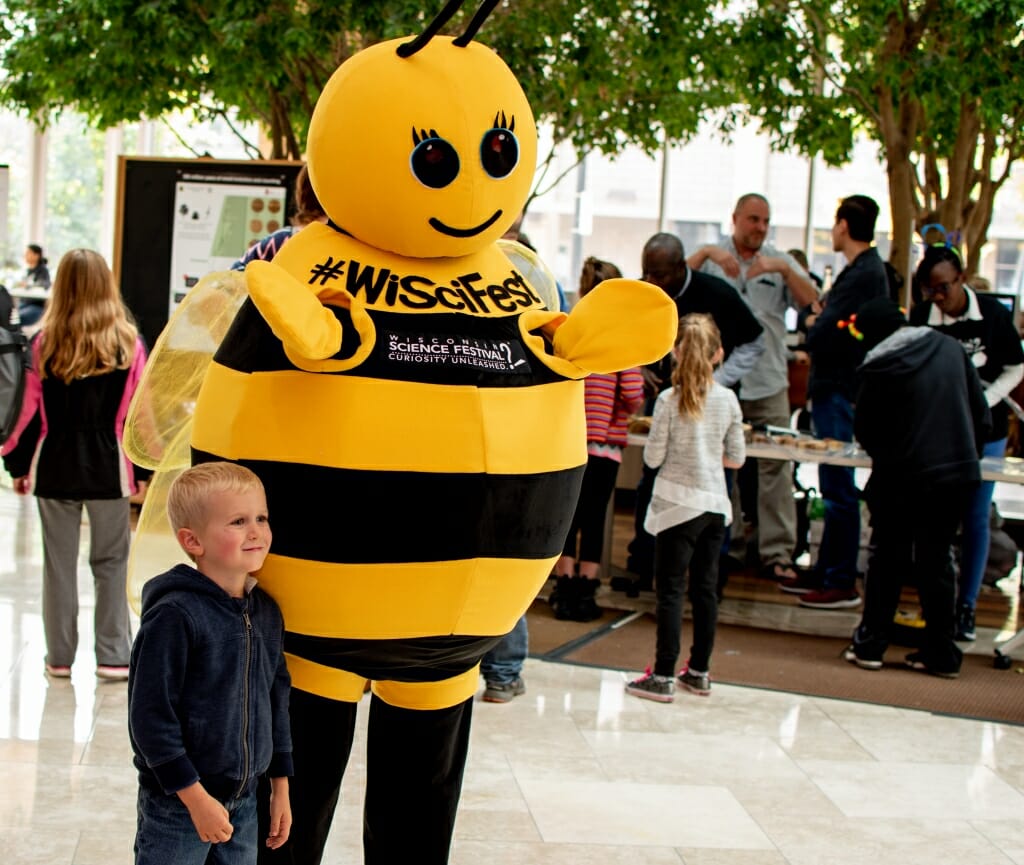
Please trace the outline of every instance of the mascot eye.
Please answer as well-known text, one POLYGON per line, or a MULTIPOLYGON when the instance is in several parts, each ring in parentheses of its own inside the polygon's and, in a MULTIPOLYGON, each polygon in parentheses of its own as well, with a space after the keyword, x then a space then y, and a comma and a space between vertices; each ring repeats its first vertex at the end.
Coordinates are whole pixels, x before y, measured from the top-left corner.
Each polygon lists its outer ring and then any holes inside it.
POLYGON ((447 141, 438 137, 425 137, 416 144, 411 157, 412 172, 419 181, 429 188, 440 189, 450 184, 459 175, 460 163, 456 149, 447 141))
POLYGON ((516 137, 508 128, 492 128, 484 134, 481 144, 481 159, 484 169, 492 178, 503 178, 510 174, 517 165, 519 158, 519 145, 516 137))

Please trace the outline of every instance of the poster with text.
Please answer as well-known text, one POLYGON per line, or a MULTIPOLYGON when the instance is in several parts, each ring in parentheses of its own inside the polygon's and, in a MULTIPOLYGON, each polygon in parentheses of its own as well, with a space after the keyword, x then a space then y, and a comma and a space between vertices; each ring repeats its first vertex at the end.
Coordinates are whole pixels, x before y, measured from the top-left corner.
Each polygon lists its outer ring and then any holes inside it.
POLYGON ((188 291, 206 273, 217 270, 226 270, 260 239, 286 226, 286 188, 261 182, 247 183, 235 177, 218 178, 212 175, 199 175, 191 179, 185 175, 176 182, 168 314, 172 313, 188 291))

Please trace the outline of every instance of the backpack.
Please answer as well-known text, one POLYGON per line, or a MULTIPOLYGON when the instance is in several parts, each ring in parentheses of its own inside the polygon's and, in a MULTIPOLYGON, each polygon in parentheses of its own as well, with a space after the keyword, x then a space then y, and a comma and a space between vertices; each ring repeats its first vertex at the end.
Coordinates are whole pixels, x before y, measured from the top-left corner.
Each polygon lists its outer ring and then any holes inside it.
MULTIPOLYGON (((19 417, 24 397, 27 374, 31 361, 29 343, 16 318, 13 322, 0 322, 0 444, 4 443, 12 433, 19 417)), ((5 295, 10 298, 6 288, 0 285, 0 296, 5 295)))

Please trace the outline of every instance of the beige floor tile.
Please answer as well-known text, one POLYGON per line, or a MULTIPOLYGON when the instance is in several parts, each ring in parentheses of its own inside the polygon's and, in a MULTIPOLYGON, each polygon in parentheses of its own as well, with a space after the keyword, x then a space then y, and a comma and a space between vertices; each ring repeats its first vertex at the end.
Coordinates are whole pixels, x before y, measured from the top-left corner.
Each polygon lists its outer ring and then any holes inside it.
MULTIPOLYGON (((684 861, 675 849, 658 847, 614 846, 588 844, 534 843, 525 842, 511 843, 496 841, 465 841, 457 839, 450 858, 450 865, 563 865, 681 865, 684 861)), ((750 865, 760 865, 751 861, 750 865)))
POLYGON ((1011 820, 971 820, 969 825, 1005 854, 1012 862, 1024 865, 1024 815, 1017 819, 1011 820))
POLYGON ((630 782, 596 783, 530 780, 521 782, 523 793, 545 841, 560 843, 628 844, 638 846, 707 847, 749 849, 771 848, 769 840, 727 789, 720 787, 673 784, 643 784, 630 782))
POLYGON ((786 865, 787 861, 780 853, 772 850, 733 850, 729 849, 721 850, 693 849, 685 848, 678 851, 685 865, 786 865))
POLYGON ((56 832, 44 833, 37 828, 20 828, 18 829, 4 829, 0 838, 0 861, 13 865, 71 865, 79 839, 78 832, 56 832))
POLYGON ((766 831, 790 865, 865 865, 936 865, 940 863, 970 863, 974 865, 1008 865, 1012 860, 966 821, 938 819, 923 820, 887 819, 854 820, 801 815, 791 810, 788 814, 765 826, 766 831))
POLYGON ((588 734, 595 752, 610 779, 652 783, 672 783, 698 785, 736 785, 758 780, 803 780, 804 774, 777 743, 769 738, 697 734, 602 733, 588 734))
POLYGON ((903 818, 907 819, 944 818, 958 820, 1024 817, 1024 794, 1007 784, 986 767, 977 765, 895 762, 879 763, 820 761, 803 761, 799 764, 818 786, 850 818, 903 818))

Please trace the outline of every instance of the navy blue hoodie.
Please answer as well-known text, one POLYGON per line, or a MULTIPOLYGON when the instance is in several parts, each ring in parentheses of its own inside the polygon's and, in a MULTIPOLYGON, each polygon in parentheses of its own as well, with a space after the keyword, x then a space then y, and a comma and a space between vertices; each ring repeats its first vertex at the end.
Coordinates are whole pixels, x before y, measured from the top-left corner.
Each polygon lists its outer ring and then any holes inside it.
POLYGON ((243 598, 234 598, 194 568, 183 564, 148 581, 143 588, 141 625, 133 646, 128 684, 129 734, 141 785, 170 795, 200 780, 208 793, 221 800, 253 790, 256 777, 264 773, 277 777, 292 775, 291 741, 288 714, 289 679, 283 655, 283 620, 277 604, 263 591, 253 586, 243 598))
POLYGON ((979 376, 958 341, 929 328, 904 326, 874 347, 859 368, 860 384, 855 407, 854 431, 857 440, 873 460, 866 497, 912 491, 926 494, 929 487, 941 484, 977 483, 980 479, 979 457, 991 420, 979 376))

